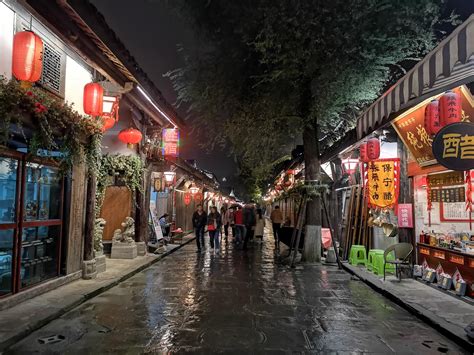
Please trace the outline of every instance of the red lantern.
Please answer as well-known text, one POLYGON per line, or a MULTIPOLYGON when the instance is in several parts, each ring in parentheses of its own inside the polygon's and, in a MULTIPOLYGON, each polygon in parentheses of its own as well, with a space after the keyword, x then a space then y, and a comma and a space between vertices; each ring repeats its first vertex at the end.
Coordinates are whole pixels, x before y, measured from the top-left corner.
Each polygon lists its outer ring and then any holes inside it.
POLYGON ((444 126, 453 123, 461 121, 462 115, 462 107, 461 96, 457 93, 452 91, 448 91, 440 97, 439 102, 439 117, 442 125, 444 126))
POLYGON ((102 118, 103 124, 102 130, 105 132, 107 130, 113 127, 116 121, 115 118, 108 116, 106 116, 102 118))
POLYGON ((365 142, 361 144, 359 148, 360 152, 360 159, 358 159, 362 162, 369 162, 369 160, 367 154, 367 142, 366 144, 365 142))
POLYGON ((369 160, 375 160, 379 158, 380 154, 380 143, 378 139, 376 138, 370 138, 367 142, 367 156, 369 160))
POLYGON ((139 143, 142 139, 142 134, 139 130, 132 128, 128 128, 120 131, 118 135, 119 140, 120 140, 124 143, 125 143, 130 147, 131 145, 139 143))
POLYGON ((95 116, 101 116, 103 113, 103 97, 104 91, 102 87, 99 83, 89 83, 85 85, 84 89, 83 104, 83 108, 84 112, 88 115, 95 116))
POLYGON ((40 79, 42 72, 42 64, 43 42, 39 36, 30 31, 23 31, 17 33, 14 35, 13 44, 12 73, 18 80, 30 82, 35 82, 40 79))
POLYGON ((185 205, 189 205, 191 203, 192 197, 191 193, 187 192, 185 193, 184 194, 184 201, 185 205))
POLYGON ((426 107, 425 109, 424 124, 426 130, 429 135, 434 135, 438 133, 438 132, 441 128, 439 110, 439 101, 437 100, 432 100, 426 107))

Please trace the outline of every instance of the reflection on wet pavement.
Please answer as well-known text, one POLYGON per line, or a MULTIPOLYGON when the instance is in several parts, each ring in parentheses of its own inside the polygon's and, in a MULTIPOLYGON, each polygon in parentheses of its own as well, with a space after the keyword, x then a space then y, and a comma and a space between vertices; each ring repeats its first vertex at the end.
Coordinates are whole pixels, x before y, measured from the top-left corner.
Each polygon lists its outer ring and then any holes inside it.
POLYGON ((207 250, 199 255, 193 244, 187 246, 119 285, 85 303, 27 337, 11 349, 11 353, 28 353, 32 352, 85 354, 120 353, 174 353, 187 352, 210 353, 328 353, 332 352, 409 353, 463 353, 456 345, 362 283, 351 279, 350 275, 331 266, 300 266, 293 270, 275 263, 273 242, 269 239, 263 246, 256 244, 247 252, 234 249, 232 244, 222 246, 222 255, 214 255, 207 250), (57 341, 43 341, 51 337, 57 341))

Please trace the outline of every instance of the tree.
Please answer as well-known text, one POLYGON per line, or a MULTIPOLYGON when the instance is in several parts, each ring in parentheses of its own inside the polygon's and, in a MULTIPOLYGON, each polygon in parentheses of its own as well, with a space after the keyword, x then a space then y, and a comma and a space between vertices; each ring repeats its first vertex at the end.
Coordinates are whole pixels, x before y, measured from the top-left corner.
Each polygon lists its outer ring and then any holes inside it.
MULTIPOLYGON (((198 31, 200 44, 194 53, 188 53, 184 67, 168 73, 178 93, 178 103, 189 103, 197 131, 210 133, 208 144, 231 148, 258 185, 271 170, 271 162, 288 152, 293 140, 302 135, 305 159, 305 180, 309 183, 320 181, 320 145, 336 140, 355 124, 356 113, 377 97, 403 61, 417 60, 435 44, 434 25, 439 21, 440 5, 437 0, 334 0, 330 1, 304 0, 247 0, 236 2, 221 0, 202 1, 182 0, 180 10, 198 31)), ((317 196, 308 205, 304 258, 308 261, 320 261, 321 219, 320 202, 317 196)))

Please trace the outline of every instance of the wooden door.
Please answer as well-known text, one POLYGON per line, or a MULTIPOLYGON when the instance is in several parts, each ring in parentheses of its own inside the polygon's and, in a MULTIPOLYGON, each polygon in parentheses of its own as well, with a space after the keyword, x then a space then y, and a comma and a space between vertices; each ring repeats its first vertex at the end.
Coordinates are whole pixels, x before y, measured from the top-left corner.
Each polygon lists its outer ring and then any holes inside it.
POLYGON ((103 236, 103 240, 108 241, 112 240, 114 231, 117 229, 121 229, 121 224, 125 219, 127 217, 132 216, 132 193, 126 186, 108 186, 106 190, 104 201, 101 210, 100 217, 106 220, 103 236))

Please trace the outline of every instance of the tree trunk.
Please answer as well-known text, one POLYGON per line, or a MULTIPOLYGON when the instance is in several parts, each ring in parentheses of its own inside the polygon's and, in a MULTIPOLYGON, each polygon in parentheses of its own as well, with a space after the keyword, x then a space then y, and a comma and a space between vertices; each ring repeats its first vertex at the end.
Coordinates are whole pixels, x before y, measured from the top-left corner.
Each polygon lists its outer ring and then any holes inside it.
MULTIPOLYGON (((306 262, 321 262, 321 227, 322 223, 321 214, 321 201, 319 196, 313 196, 308 202, 306 214, 305 245, 304 243, 303 260, 306 262)), ((304 129, 303 136, 305 167, 305 179, 308 184, 313 184, 317 181, 320 182, 320 171, 319 148, 317 137, 317 129, 314 127, 309 125, 304 129)))

